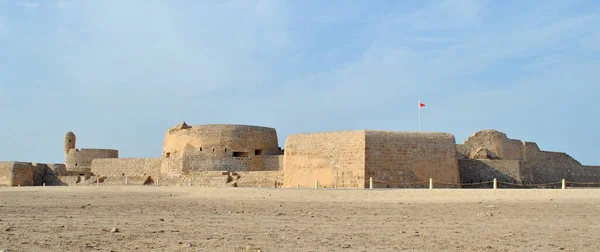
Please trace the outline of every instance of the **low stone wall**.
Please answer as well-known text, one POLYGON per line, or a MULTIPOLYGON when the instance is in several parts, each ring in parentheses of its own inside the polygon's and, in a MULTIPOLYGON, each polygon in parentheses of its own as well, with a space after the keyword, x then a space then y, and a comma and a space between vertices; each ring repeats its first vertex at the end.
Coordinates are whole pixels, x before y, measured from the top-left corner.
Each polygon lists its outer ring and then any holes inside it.
POLYGON ((161 158, 108 158, 104 159, 94 159, 92 162, 91 171, 95 176, 118 177, 122 177, 124 181, 125 176, 132 176, 130 177, 139 176, 149 176, 158 177, 160 173, 161 162, 162 162, 161 158))
POLYGON ((63 184, 64 185, 70 186, 74 186, 78 184, 81 180, 80 181, 80 176, 76 175, 71 175, 67 176, 58 176, 58 178, 63 184))
POLYGON ((65 163, 67 171, 80 171, 85 172, 90 170, 93 160, 97 159, 114 158, 118 158, 118 150, 108 149, 70 149, 66 157, 65 163))
POLYGON ((236 181, 238 187, 253 187, 276 188, 281 188, 283 183, 283 173, 279 171, 248 171, 244 172, 235 172, 240 176, 236 181))

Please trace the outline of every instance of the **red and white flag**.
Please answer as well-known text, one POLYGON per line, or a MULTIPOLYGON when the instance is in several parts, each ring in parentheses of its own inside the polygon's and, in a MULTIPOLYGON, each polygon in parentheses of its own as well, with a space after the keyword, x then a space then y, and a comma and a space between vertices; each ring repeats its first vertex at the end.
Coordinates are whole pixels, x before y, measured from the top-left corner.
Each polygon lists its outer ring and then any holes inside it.
POLYGON ((419 100, 418 102, 419 106, 418 111, 418 120, 419 132, 421 132, 421 112, 420 112, 422 107, 426 107, 424 106, 426 105, 419 100))

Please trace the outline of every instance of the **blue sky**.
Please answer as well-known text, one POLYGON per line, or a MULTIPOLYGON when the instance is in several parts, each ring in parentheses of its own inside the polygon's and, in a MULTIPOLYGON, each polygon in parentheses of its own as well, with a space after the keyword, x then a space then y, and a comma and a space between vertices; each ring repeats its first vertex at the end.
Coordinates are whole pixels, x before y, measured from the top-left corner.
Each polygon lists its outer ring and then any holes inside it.
POLYGON ((598 1, 466 1, 453 0, 431 1, 266 1, 256 0, 220 1, 90 0, 54 1, 0 0, 0 112, 3 118, 0 133, 0 160, 63 162, 62 140, 65 132, 72 129, 78 136, 78 148, 117 148, 121 157, 160 157, 165 130, 183 121, 192 124, 231 123, 267 126, 277 128, 281 147, 289 134, 360 129, 418 131, 417 100, 427 104, 422 113, 422 130, 453 133, 459 143, 478 130, 496 129, 507 133, 509 137, 537 142, 543 150, 566 152, 585 164, 600 164, 598 123, 600 107, 596 99, 600 90, 600 5, 598 1))

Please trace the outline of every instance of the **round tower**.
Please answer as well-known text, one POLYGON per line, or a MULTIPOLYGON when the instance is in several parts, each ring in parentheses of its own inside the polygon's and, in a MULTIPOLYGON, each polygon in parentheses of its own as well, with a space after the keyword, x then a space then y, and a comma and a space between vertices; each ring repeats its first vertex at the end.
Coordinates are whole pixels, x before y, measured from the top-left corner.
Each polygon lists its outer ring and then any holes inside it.
POLYGON ((66 133, 64 140, 64 147, 65 157, 66 157, 70 149, 72 149, 76 148, 76 137, 74 133, 70 131, 66 133))

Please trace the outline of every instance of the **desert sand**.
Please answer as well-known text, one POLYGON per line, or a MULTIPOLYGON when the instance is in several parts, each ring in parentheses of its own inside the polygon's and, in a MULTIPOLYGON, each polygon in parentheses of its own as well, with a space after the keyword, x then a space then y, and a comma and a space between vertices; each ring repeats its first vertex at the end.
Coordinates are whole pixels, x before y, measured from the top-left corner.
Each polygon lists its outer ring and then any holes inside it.
POLYGON ((600 189, 498 189, 432 189, 360 190, 325 189, 205 188, 138 186, 90 186, 86 187, 24 187, 0 188, 0 251, 316 251, 594 251, 600 250, 600 189))

